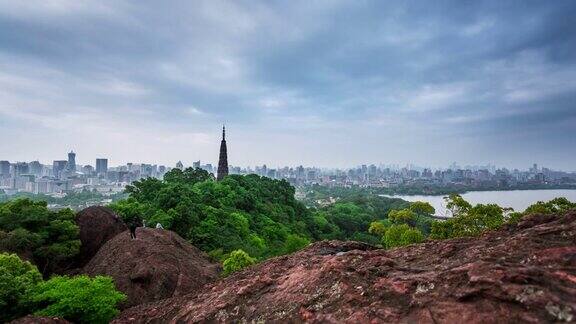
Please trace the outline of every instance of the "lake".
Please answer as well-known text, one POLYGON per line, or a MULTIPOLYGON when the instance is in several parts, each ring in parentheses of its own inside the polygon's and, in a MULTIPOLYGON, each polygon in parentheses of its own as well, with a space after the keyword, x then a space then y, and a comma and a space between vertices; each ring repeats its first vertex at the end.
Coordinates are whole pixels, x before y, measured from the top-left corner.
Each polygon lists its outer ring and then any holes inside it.
MULTIPOLYGON (((502 207, 511 207, 516 211, 523 211, 529 206, 538 201, 548 201, 557 197, 564 197, 573 202, 576 202, 576 190, 570 190, 554 189, 552 190, 521 190, 499 191, 475 191, 462 194, 462 197, 473 205, 480 203, 482 204, 495 203, 502 207)), ((447 212, 445 205, 444 196, 414 195, 381 195, 387 197, 400 198, 409 201, 425 201, 430 203, 436 210, 436 215, 446 216, 447 212)))

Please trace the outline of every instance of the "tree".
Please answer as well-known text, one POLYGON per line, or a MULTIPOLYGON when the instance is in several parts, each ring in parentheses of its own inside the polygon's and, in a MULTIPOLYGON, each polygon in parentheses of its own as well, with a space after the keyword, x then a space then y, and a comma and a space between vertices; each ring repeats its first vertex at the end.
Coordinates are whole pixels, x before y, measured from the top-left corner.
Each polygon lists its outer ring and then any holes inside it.
POLYGON ((32 255, 34 263, 46 274, 50 273, 56 268, 58 263, 69 260, 78 254, 80 246, 79 229, 74 220, 74 212, 68 208, 57 211, 50 211, 45 201, 35 202, 29 199, 17 199, 0 204, 0 232, 4 232, 0 236, 0 250, 10 251, 22 255, 32 255))
POLYGON ((285 242, 285 253, 287 254, 295 252, 304 248, 310 244, 310 240, 307 239, 294 234, 289 234, 285 242))
POLYGON ((417 215, 416 213, 409 209, 403 209, 401 210, 394 210, 390 211, 388 215, 388 219, 393 223, 398 224, 408 224, 413 226, 415 223, 417 215))
POLYGON ((36 284, 42 281, 42 276, 36 267, 27 261, 22 261, 16 254, 0 253, 0 322, 8 322, 16 318, 27 314, 29 310, 26 300, 29 294, 34 288, 36 284))
POLYGON ((164 181, 168 183, 185 183, 193 185, 193 184, 210 180, 210 181, 214 181, 214 176, 207 171, 199 168, 193 168, 189 167, 182 171, 182 170, 175 168, 168 172, 164 176, 164 181))
POLYGON ((451 194, 443 199, 447 202, 446 207, 450 210, 453 217, 465 213, 472 207, 470 203, 465 200, 458 194, 451 194))
POLYGON ((223 275, 227 276, 232 273, 245 268, 256 263, 256 260, 248 255, 245 251, 241 250, 236 250, 231 252, 229 257, 223 262, 223 275))
POLYGON ((406 224, 401 224, 397 225, 393 225, 387 229, 382 239, 382 243, 386 248, 390 248, 407 245, 415 243, 419 243, 423 241, 424 237, 422 233, 417 229, 413 228, 406 224))
POLYGON ((436 220, 432 222, 431 227, 431 232, 429 237, 432 239, 446 239, 454 237, 453 230, 454 232, 454 222, 450 218, 446 220, 436 220))
POLYGON ((428 215, 426 216, 434 215, 435 211, 435 208, 427 202, 417 201, 412 203, 411 204, 409 208, 409 209, 415 213, 419 215, 428 215))
POLYGON ((117 304, 125 300, 126 296, 116 290, 112 278, 103 276, 98 276, 91 278, 85 275, 73 277, 72 278, 65 276, 56 276, 45 282, 42 282, 37 285, 31 294, 30 301, 36 309, 35 315, 61 317, 69 321, 77 323, 108 323, 120 312, 117 308, 117 304))
POLYGON ((432 228, 430 237, 436 239, 443 239, 457 237, 461 237, 476 236, 487 230, 492 230, 500 228, 506 221, 504 213, 510 209, 505 209, 495 204, 478 204, 473 206, 458 195, 452 195, 446 199, 448 202, 447 207, 451 209, 453 214, 452 218, 444 221, 436 221, 432 223, 432 228))
POLYGON ((379 221, 375 221, 375 222, 370 223, 370 226, 368 230, 369 233, 381 237, 385 234, 387 227, 383 222, 379 221))
POLYGON ((564 197, 559 197, 546 202, 540 201, 530 206, 524 211, 523 215, 539 213, 544 214, 549 214, 568 211, 568 210, 576 208, 576 203, 573 203, 564 197))

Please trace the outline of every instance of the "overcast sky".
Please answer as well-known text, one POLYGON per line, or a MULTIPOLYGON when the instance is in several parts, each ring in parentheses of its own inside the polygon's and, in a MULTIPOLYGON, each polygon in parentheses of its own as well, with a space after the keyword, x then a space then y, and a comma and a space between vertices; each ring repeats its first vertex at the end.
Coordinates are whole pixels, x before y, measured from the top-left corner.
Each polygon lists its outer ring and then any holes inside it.
POLYGON ((46 163, 66 157, 67 150, 76 150, 78 162, 94 164, 95 157, 108 157, 112 166, 129 162, 152 162, 171 166, 181 159, 187 166, 195 160, 216 163, 222 123, 226 123, 230 164, 237 165, 314 165, 328 167, 343 167, 366 163, 410 163, 440 167, 455 161, 461 164, 495 163, 502 166, 526 168, 534 162, 558 169, 576 170, 576 1, 363 1, 359 0, 337 1, 162 1, 0 0, 0 160, 27 161, 38 159, 46 163))

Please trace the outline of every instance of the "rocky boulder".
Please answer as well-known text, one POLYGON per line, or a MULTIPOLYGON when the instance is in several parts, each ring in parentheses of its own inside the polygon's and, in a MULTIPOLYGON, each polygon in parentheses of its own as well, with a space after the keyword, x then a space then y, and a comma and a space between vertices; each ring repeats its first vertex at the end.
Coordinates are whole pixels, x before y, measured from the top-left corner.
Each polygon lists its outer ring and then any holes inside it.
POLYGON ((113 277, 117 288, 128 296, 128 300, 122 307, 127 307, 189 293, 195 292, 204 285, 218 278, 220 270, 219 264, 211 262, 207 255, 187 242, 175 233, 167 230, 146 228, 137 228, 137 239, 131 239, 129 231, 119 234, 102 246, 98 252, 84 268, 82 272, 91 276, 98 275, 107 275, 113 277))
POLYGON ((81 245, 79 257, 79 261, 81 265, 85 264, 97 253, 101 246, 118 234, 128 229, 121 219, 110 208, 99 206, 92 206, 80 211, 76 216, 75 220, 80 230, 79 237, 80 235, 81 245))
POLYGON ((70 322, 60 318, 56 317, 42 317, 29 315, 22 318, 10 322, 10 324, 70 324, 70 322))
POLYGON ((576 312, 576 212, 563 215, 529 217, 518 225, 510 225, 500 230, 487 233, 479 237, 436 241, 389 250, 375 249, 365 245, 351 242, 319 242, 295 254, 274 258, 206 286, 201 292, 127 309, 116 319, 114 323, 151 323, 248 322, 405 323, 529 323, 574 321, 576 312))

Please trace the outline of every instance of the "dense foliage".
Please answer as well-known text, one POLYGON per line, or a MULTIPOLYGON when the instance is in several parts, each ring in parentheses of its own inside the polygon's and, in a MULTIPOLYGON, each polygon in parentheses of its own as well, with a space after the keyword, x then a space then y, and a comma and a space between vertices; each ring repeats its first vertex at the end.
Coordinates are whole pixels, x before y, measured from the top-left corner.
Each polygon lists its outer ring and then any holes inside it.
POLYGON ((139 216, 152 226, 160 222, 164 228, 173 230, 201 249, 223 260, 232 251, 241 249, 253 257, 262 258, 285 253, 306 245, 313 236, 311 231, 314 221, 308 210, 294 198, 294 189, 285 181, 274 180, 255 175, 243 176, 232 175, 219 182, 215 182, 212 175, 203 170, 189 168, 183 171, 175 169, 167 173, 164 180, 149 178, 138 181, 127 188, 130 198, 111 205, 126 221, 139 216))
POLYGON ((366 232, 371 222, 386 219, 388 213, 391 209, 408 207, 408 203, 402 200, 360 194, 350 195, 331 205, 316 209, 308 209, 294 198, 295 189, 283 180, 275 180, 255 175, 231 175, 220 181, 216 182, 211 174, 200 169, 189 168, 185 170, 175 169, 167 173, 163 180, 149 178, 138 181, 126 189, 131 196, 110 206, 127 221, 136 218, 141 218, 152 227, 161 222, 164 228, 173 230, 201 249, 221 260, 225 260, 231 252, 240 249, 259 260, 272 256, 293 252, 306 246, 311 242, 325 239, 358 240, 376 244, 380 243, 380 237, 366 232))
POLYGON ((462 198, 460 195, 455 194, 445 197, 447 204, 447 208, 450 209, 452 216, 449 220, 433 222, 430 237, 436 239, 443 239, 457 237, 476 236, 487 230, 491 230, 499 228, 508 220, 508 213, 510 209, 503 208, 495 204, 478 204, 473 206, 462 198))
POLYGON ((32 256, 35 264, 39 266, 43 273, 49 273, 58 263, 70 260, 80 251, 79 229, 74 221, 74 213, 68 209, 64 209, 57 211, 49 211, 46 202, 35 202, 28 199, 19 199, 0 204, 0 251, 12 252, 22 255, 32 256))
POLYGON ((375 195, 443 195, 460 194, 472 191, 488 191, 521 190, 550 189, 576 189, 576 185, 572 184, 556 184, 520 183, 512 185, 488 185, 483 183, 476 185, 450 183, 444 184, 416 183, 402 184, 386 187, 361 187, 357 185, 350 187, 334 187, 324 186, 317 184, 306 186, 302 190, 305 194, 305 204, 312 206, 317 206, 317 201, 329 196, 336 197, 344 197, 352 194, 375 195))
POLYGON ((116 291, 112 279, 108 277, 100 277, 90 278, 86 276, 69 277, 63 276, 56 276, 47 281, 43 281, 41 274, 36 267, 29 262, 21 260, 16 254, 0 253, 0 322, 6 322, 31 313, 42 316, 57 316, 76 323, 108 323, 118 312, 116 305, 125 299, 124 295, 116 291))
POLYGON ((387 248, 391 248, 401 246, 403 246, 415 243, 419 243, 424 240, 424 236, 421 231, 406 224, 396 224, 387 228, 382 238, 382 245, 387 248))
POLYGON ((390 248, 423 242, 425 237, 429 232, 432 221, 431 217, 435 212, 434 208, 429 203, 417 201, 412 203, 407 208, 396 210, 396 209, 389 211, 387 219, 375 221, 370 224, 368 228, 368 232, 381 237, 382 246, 386 248, 390 248))
POLYGON ((35 286, 43 279, 36 267, 29 262, 22 261, 16 254, 0 253, 0 323, 8 322, 13 319, 27 314, 29 308, 26 306, 26 299, 35 286))
POLYGON ((116 290, 112 278, 103 276, 97 276, 93 278, 83 275, 74 277, 56 276, 47 281, 39 283, 35 288, 30 299, 36 310, 34 314, 41 316, 51 316, 64 318, 75 323, 107 323, 120 312, 115 306, 120 302, 126 299, 126 296, 116 290))
POLYGON ((33 201, 45 201, 48 205, 52 204, 58 206, 67 206, 76 210, 82 209, 88 206, 101 203, 106 200, 110 200, 114 201, 126 198, 126 193, 105 194, 95 191, 83 190, 81 191, 73 191, 67 192, 65 196, 61 197, 56 197, 44 194, 37 194, 25 192, 19 192, 11 196, 3 195, 0 191, 0 202, 6 202, 11 200, 24 199, 29 199, 33 201))

